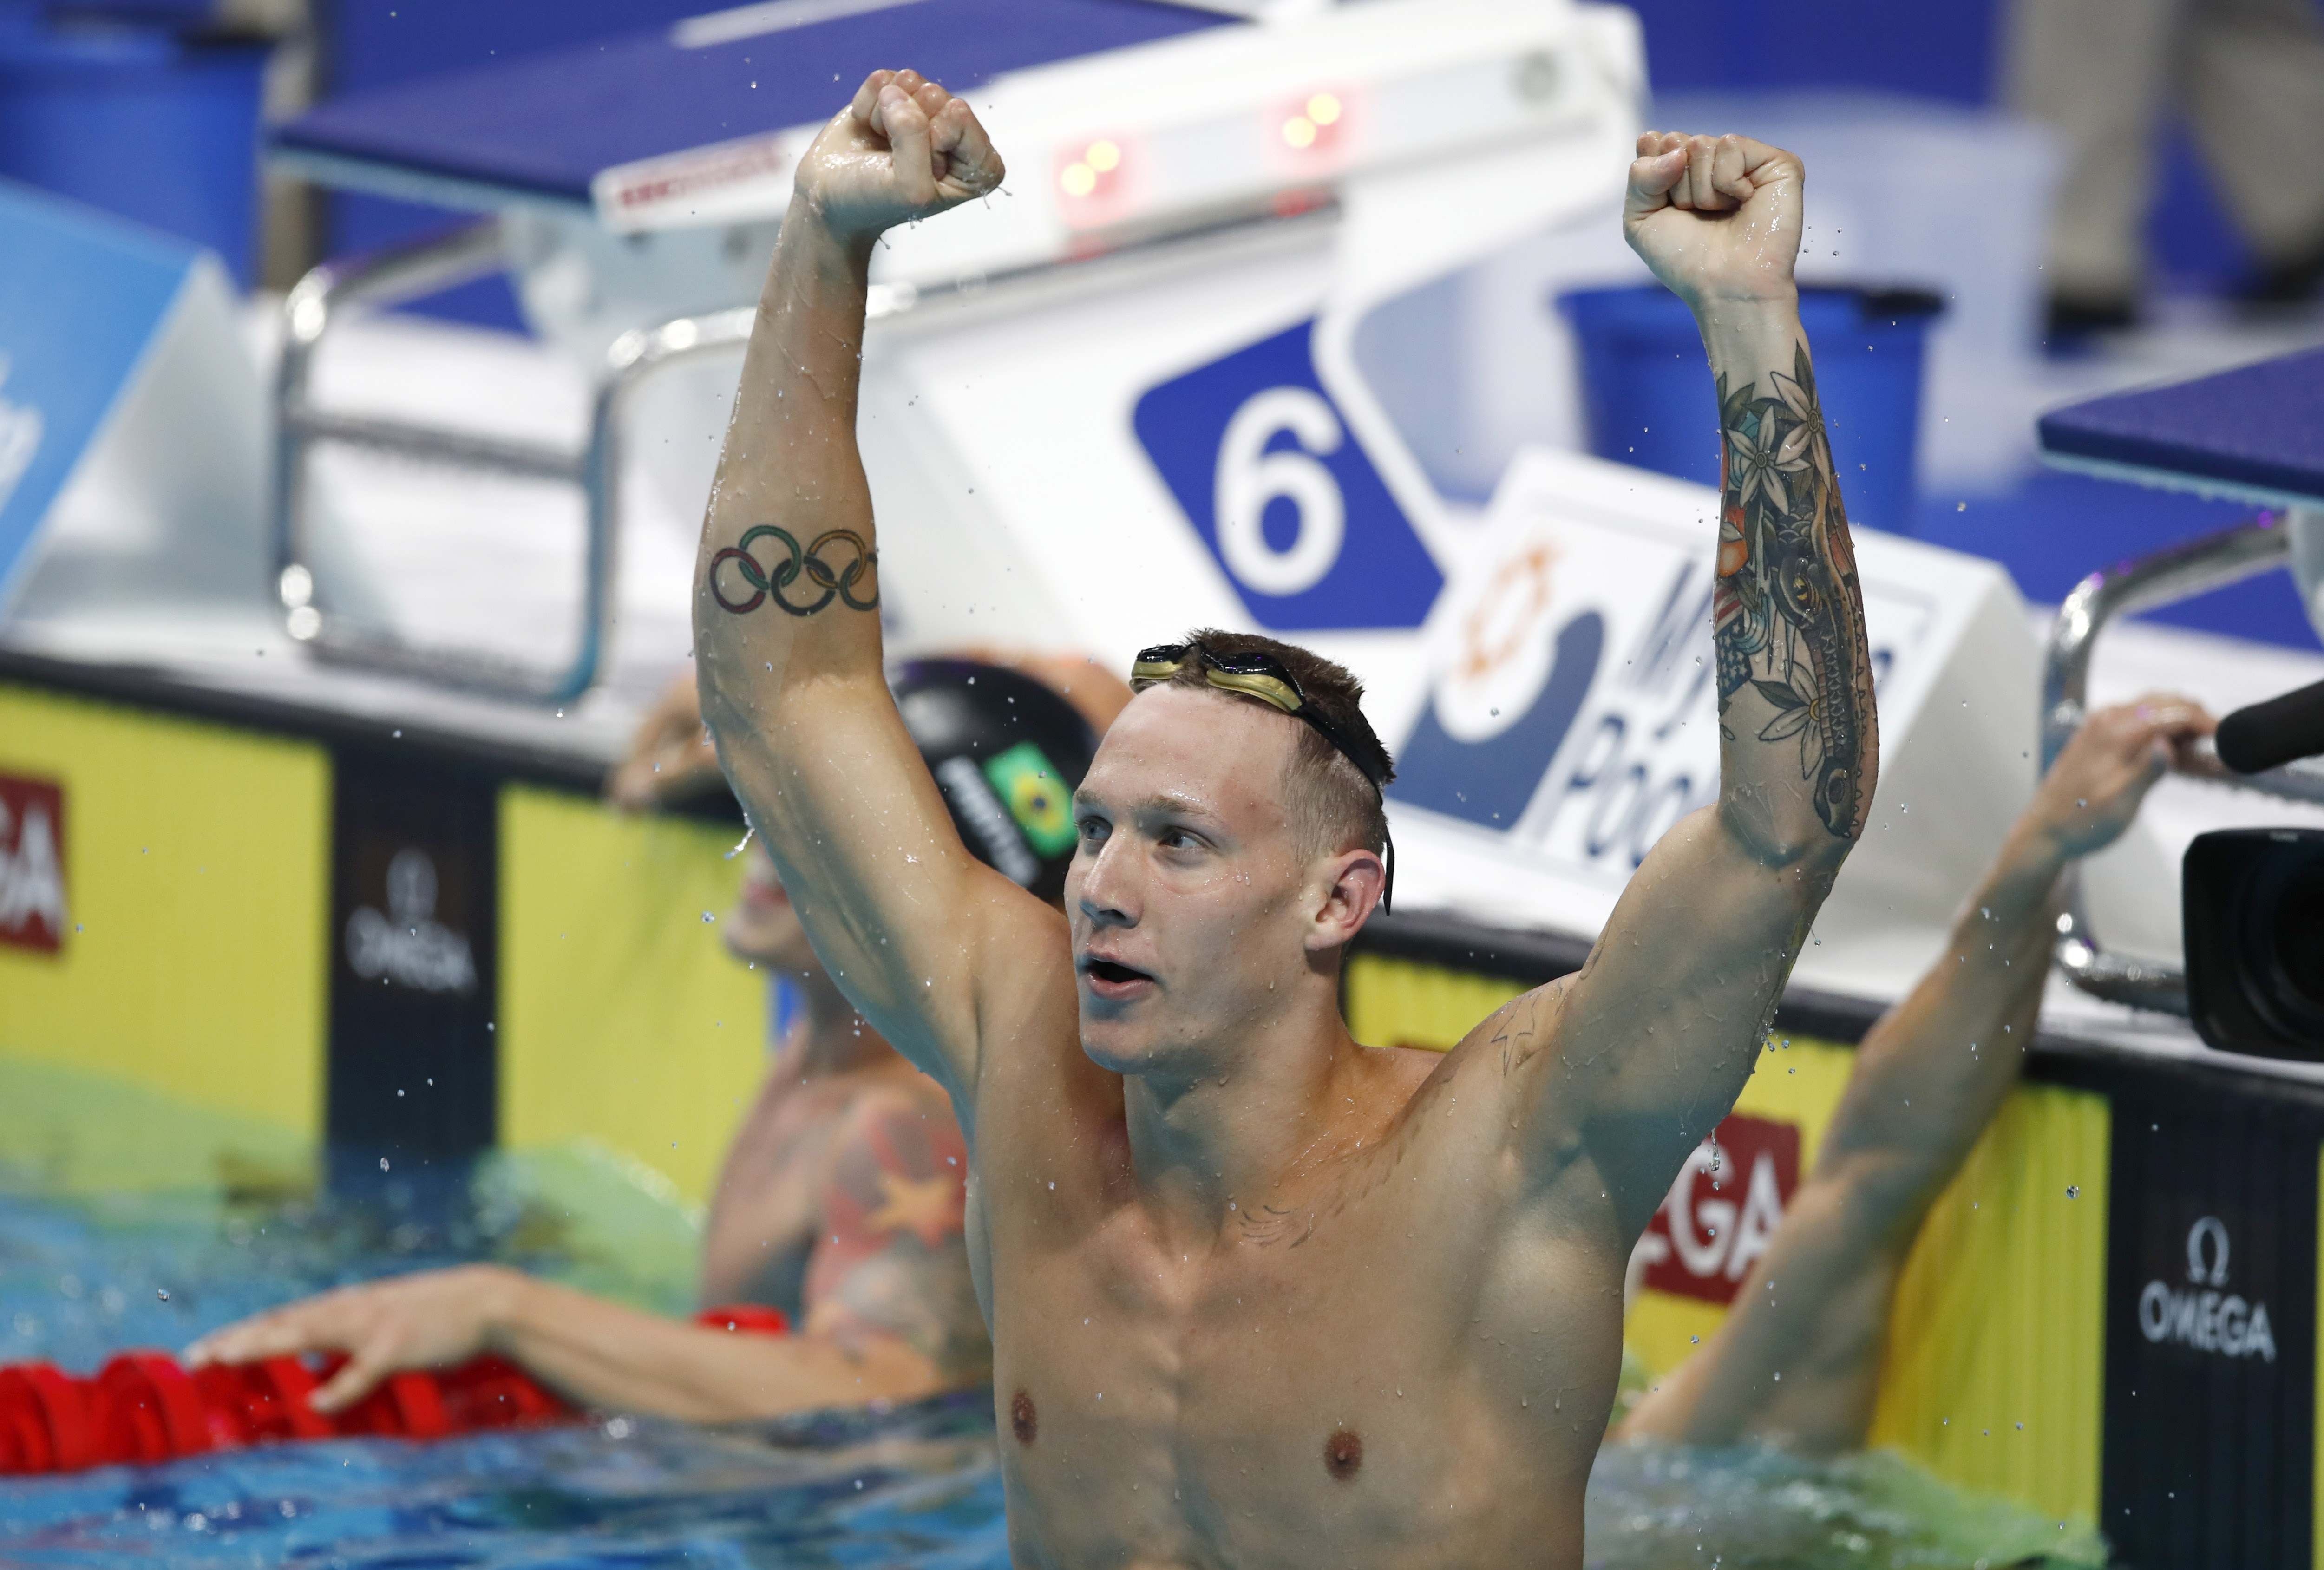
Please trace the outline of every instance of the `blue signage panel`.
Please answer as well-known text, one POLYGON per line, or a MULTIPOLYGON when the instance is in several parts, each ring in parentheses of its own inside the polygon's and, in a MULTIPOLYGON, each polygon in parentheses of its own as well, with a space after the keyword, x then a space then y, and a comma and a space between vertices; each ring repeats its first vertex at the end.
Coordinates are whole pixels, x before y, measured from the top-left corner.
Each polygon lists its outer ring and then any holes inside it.
POLYGON ((0 180, 0 598, 25 559, 34 533, 158 333, 198 252, 193 248, 19 184, 0 180))
POLYGON ((1349 429, 1314 371, 1310 320, 1148 390, 1136 405, 1132 423, 1143 448, 1256 623, 1280 631, 1418 627, 1444 582, 1433 558, 1349 429))
POLYGON ((1531 703, 1511 724, 1489 737, 1468 742, 1455 737, 1443 727, 1434 696, 1397 759, 1397 777, 1388 796, 1501 831, 1511 828, 1530 802, 1590 694, 1601 660, 1606 633, 1604 618, 1593 609, 1574 615, 1555 635, 1553 657, 1531 703))

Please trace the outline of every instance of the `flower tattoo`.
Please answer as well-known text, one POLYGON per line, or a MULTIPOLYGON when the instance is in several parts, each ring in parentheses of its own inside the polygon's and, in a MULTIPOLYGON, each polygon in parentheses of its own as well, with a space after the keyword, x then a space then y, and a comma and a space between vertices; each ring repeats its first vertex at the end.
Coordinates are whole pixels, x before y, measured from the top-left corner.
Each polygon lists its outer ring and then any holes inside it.
POLYGON ((1717 385, 1721 418, 1721 503, 1713 620, 1722 738, 1734 741, 1739 725, 1763 743, 1796 743, 1801 779, 1812 786, 1818 815, 1832 834, 1852 838, 1861 832, 1869 806, 1861 787, 1859 768, 1875 739, 1873 699, 1853 551, 1807 349, 1796 346, 1793 371, 1730 388, 1724 374, 1717 385), (1747 722, 1732 713, 1735 703, 1748 689, 1770 713, 1747 722))

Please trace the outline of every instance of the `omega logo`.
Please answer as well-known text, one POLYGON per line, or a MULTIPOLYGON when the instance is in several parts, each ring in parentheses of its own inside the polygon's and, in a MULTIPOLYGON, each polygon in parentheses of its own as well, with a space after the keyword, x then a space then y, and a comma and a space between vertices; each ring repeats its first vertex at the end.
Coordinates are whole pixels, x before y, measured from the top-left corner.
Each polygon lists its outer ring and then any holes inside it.
POLYGON ((2230 1254, 2230 1242, 2226 1227, 2218 1218, 2206 1216, 2198 1220, 2190 1229, 2187 1242, 2188 1279, 2196 1285, 2216 1287, 2223 1286, 2227 1282, 2230 1254), (2207 1270, 2205 1264, 2207 1251, 2211 1252, 2214 1261, 2207 1270), (2211 1249, 2207 1250, 2207 1240, 2216 1240, 2211 1249))
POLYGON ((1800 1130, 1793 1123, 1733 1113, 1689 1158, 1639 1242, 1633 1258, 1641 1270, 1639 1283, 1657 1290, 1721 1304, 1730 1303, 1752 1264, 1766 1251, 1798 1185, 1800 1130))
POLYGON ((2174 1343, 2204 1353, 2236 1359, 2256 1356, 2272 1364, 2277 1356, 2267 1306, 2218 1289, 2228 1284, 2231 1247, 2227 1228, 2218 1217, 2205 1216, 2193 1223, 2186 1240, 2187 1278, 2190 1289, 2178 1289, 2158 1278, 2146 1284, 2138 1300, 2140 1332, 2150 1344, 2174 1343))
POLYGON ((385 888, 388 914, 366 906, 351 913, 345 936, 348 965, 363 978, 389 981, 428 993, 469 993, 476 987, 476 973, 468 938, 434 919, 438 879, 430 856, 414 846, 398 851, 386 870, 385 888))

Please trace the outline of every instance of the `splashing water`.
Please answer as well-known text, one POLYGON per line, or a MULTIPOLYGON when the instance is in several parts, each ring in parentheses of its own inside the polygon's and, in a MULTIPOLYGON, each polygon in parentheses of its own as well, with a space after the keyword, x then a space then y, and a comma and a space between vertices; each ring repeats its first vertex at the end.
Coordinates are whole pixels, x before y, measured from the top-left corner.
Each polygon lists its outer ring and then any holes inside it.
POLYGON ((1618 1445, 1602 1451, 1593 1471, 1587 1505, 1587 1565, 1593 1570, 1663 1570, 1671 1565, 1720 1565, 1725 1570, 2002 1570, 2022 1566, 2102 1566, 2107 1562, 2103 1544, 2089 1530, 2042 1518, 2007 1501, 1960 1492, 1893 1453, 1871 1453, 1832 1461, 1808 1461, 1769 1449, 1701 1450, 1655 1445, 1618 1445))

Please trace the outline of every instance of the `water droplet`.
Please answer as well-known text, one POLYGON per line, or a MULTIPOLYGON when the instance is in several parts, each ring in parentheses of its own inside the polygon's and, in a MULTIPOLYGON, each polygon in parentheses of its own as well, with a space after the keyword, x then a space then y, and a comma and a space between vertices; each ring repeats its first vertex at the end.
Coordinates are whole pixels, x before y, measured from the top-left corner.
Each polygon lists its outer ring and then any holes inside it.
POLYGON ((2065 1190, 2066 1196, 2070 1200, 2078 1198, 2080 1191, 2078 1185, 2069 1185, 2065 1190))
POLYGON ((157 1299, 162 1302, 167 1302, 171 1300, 171 1296, 167 1288, 157 1288, 157 1299))

